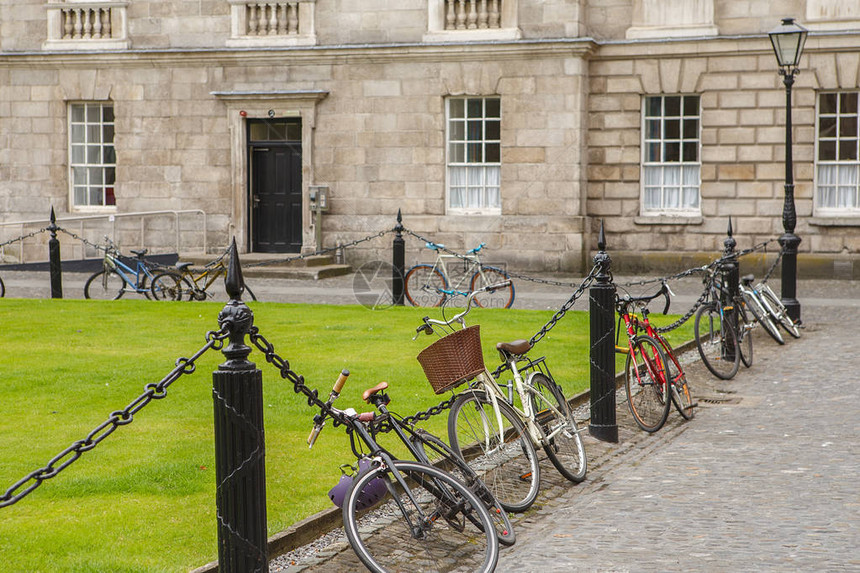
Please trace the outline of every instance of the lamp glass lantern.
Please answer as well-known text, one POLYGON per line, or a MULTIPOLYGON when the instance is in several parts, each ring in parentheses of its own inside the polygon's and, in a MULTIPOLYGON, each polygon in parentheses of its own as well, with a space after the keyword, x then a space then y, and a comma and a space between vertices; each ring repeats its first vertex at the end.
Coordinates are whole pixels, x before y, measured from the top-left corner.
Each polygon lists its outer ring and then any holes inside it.
POLYGON ((797 69, 808 33, 807 29, 795 23, 794 18, 783 18, 780 26, 770 32, 769 35, 779 66, 786 70, 797 69))

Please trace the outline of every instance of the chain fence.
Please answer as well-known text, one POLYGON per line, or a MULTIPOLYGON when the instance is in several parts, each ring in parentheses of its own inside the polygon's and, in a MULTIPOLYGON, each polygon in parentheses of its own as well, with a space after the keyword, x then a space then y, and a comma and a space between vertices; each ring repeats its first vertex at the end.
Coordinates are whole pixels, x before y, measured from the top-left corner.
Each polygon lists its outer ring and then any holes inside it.
POLYGON ((167 394, 167 388, 183 375, 192 374, 196 369, 196 361, 210 349, 220 350, 227 335, 226 328, 218 331, 211 331, 206 334, 207 343, 189 358, 181 357, 176 360, 176 366, 160 382, 147 384, 143 393, 122 409, 112 412, 106 420, 97 426, 82 439, 76 441, 52 458, 44 467, 34 470, 8 488, 0 498, 0 508, 11 506, 32 492, 45 481, 55 477, 79 458, 86 452, 93 449, 118 428, 131 423, 135 415, 153 400, 163 399, 167 394))

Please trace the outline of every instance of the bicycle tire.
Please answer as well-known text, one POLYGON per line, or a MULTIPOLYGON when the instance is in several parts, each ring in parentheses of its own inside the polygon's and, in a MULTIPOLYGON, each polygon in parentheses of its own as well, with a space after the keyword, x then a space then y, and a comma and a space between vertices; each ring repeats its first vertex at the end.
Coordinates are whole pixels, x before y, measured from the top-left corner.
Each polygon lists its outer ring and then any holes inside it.
POLYGON ((150 286, 151 295, 154 300, 176 301, 180 301, 187 295, 190 299, 193 290, 187 279, 175 273, 169 272, 157 274, 153 279, 150 286))
MULTIPOLYGON (((475 296, 473 300, 478 307, 485 308, 510 308, 513 304, 515 297, 515 292, 513 282, 506 287, 483 293, 475 296)), ((470 281, 470 292, 474 292, 479 289, 509 280, 509 276, 505 271, 492 267, 484 267, 480 270, 475 272, 470 281)))
POLYGON ((123 296, 125 292, 125 282, 123 278, 113 270, 109 271, 101 270, 89 277, 84 286, 84 294, 86 299, 105 300, 117 300, 123 296))
POLYGON ((451 407, 448 419, 449 444, 458 456, 472 467, 507 512, 523 512, 533 504, 538 494, 540 481, 540 468, 535 448, 518 415, 503 399, 497 402, 504 427, 500 431, 492 403, 484 391, 468 390, 458 396, 451 407), (499 444, 499 436, 504 436, 504 444, 499 444))
POLYGON ((543 447, 551 462, 563 477, 572 482, 579 483, 585 479, 587 468, 587 458, 581 437, 570 407, 559 386, 544 373, 536 372, 529 377, 528 386, 534 387, 538 393, 530 393, 535 420, 541 427, 547 437, 547 442, 543 447), (552 405, 560 412, 561 420, 550 408, 544 404, 544 400, 552 400, 552 405))
POLYGON ((2 280, 2 278, 0 278, 0 298, 3 298, 5 295, 5 285, 2 280))
POLYGON ((758 323, 761 324, 764 329, 778 344, 783 345, 785 342, 778 328, 771 318, 767 310, 753 294, 743 289, 741 293, 747 307, 753 315, 758 323))
POLYGON ((625 366, 625 388, 629 409, 639 427, 643 430, 650 433, 656 432, 664 425, 671 407, 671 391, 668 384, 667 367, 667 359, 658 342, 648 335, 639 335, 633 339, 631 352, 627 354, 625 366))
POLYGON ((801 333, 798 327, 788 314, 786 308, 771 290, 766 286, 760 286, 760 294, 767 302, 770 307, 771 315, 778 324, 794 338, 800 338, 801 333))
POLYGON ((404 281, 404 294, 411 305, 418 307, 437 307, 442 305, 447 295, 439 289, 448 289, 448 283, 445 277, 438 269, 431 265, 422 264, 411 267, 406 274, 404 281))
POLYGON ((703 305, 697 310, 694 323, 694 335, 698 351, 703 362, 710 372, 719 378, 727 380, 735 376, 739 368, 740 360, 740 354, 737 350, 737 334, 729 321, 722 320, 721 313, 714 302, 703 305))
POLYGON ((422 429, 417 429, 413 435, 413 443, 421 449, 430 464, 450 473, 468 487, 484 504, 489 513, 495 528, 499 543, 506 546, 512 546, 516 541, 514 530, 507 513, 473 469, 467 464, 444 442, 436 436, 422 429))
POLYGON ((738 312, 738 328, 737 332, 741 363, 747 368, 751 367, 753 363, 753 341, 752 332, 753 324, 744 309, 744 305, 740 305, 736 303, 736 309, 738 312))
POLYGON ((672 401, 677 411, 685 420, 689 420, 693 418, 695 413, 694 409, 695 407, 685 372, 672 347, 666 339, 658 334, 655 338, 660 344, 663 351, 667 359, 667 364, 666 362, 668 378, 672 385, 672 401))
POLYGON ((357 479, 350 488, 343 506, 343 522, 347 538, 354 551, 363 564, 373 572, 412 571, 440 571, 461 570, 465 566, 476 572, 487 573, 494 571, 499 555, 498 540, 486 508, 468 488, 446 472, 425 464, 396 459, 392 466, 410 483, 406 492, 387 466, 377 465, 357 479), (388 489, 388 499, 360 524, 359 510, 362 493, 376 479, 384 480, 388 489), (478 519, 482 527, 471 526, 469 517, 478 519), (429 519, 419 523, 419 515, 426 515, 429 519), (403 508, 398 508, 395 497, 401 502, 403 508))

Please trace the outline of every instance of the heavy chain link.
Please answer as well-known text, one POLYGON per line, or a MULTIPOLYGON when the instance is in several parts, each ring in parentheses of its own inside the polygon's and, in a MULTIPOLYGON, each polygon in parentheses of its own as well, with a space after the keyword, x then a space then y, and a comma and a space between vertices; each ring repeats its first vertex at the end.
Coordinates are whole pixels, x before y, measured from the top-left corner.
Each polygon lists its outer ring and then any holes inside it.
POLYGON ((300 254, 292 257, 276 259, 271 259, 257 262, 245 265, 242 267, 254 267, 265 266, 302 260, 312 256, 317 256, 333 252, 335 252, 340 249, 350 248, 365 242, 377 239, 395 231, 393 228, 376 233, 363 238, 346 243, 318 250, 313 253, 307 254, 300 254))
POLYGON ((681 326, 692 317, 700 306, 708 299, 710 290, 709 286, 706 286, 700 297, 689 311, 679 319, 667 326, 655 328, 658 333, 667 333, 681 326))
POLYGON ((0 249, 1 249, 11 244, 16 242, 21 241, 28 239, 45 232, 48 229, 44 228, 40 229, 40 230, 29 233, 7 241, 0 244, 0 249))
POLYGON ((80 236, 75 233, 59 227, 58 226, 57 231, 61 232, 81 242, 86 245, 91 247, 97 250, 105 252, 108 250, 108 247, 97 244, 90 241, 85 238, 80 236))
POLYGON ((207 332, 207 343, 190 358, 178 358, 174 369, 158 383, 147 384, 143 393, 124 408, 111 413, 107 420, 95 427, 84 439, 76 441, 54 457, 43 467, 32 472, 11 486, 0 498, 0 508, 12 505, 32 492, 46 480, 56 477, 59 473, 81 457, 83 453, 92 450, 119 427, 130 424, 133 420, 135 415, 152 401, 166 397, 167 388, 181 376, 193 373, 196 369, 196 361, 211 348, 218 350, 223 347, 223 342, 227 337, 226 329, 207 332))
POLYGON ((579 285, 573 294, 540 330, 536 334, 531 337, 529 341, 532 347, 538 342, 545 337, 548 332, 561 320, 570 309, 592 283, 596 276, 599 268, 596 264, 591 270, 588 275, 579 285))
POLYGON ((779 264, 783 256, 784 252, 782 248, 781 248, 776 259, 764 276, 760 282, 763 286, 769 279, 776 268, 779 264))
MULTIPOLYGON (((323 402, 319 399, 317 390, 311 390, 304 382, 304 377, 292 370, 288 361, 278 355, 272 343, 259 333, 257 327, 252 327, 249 336, 251 341, 264 355, 267 361, 279 370, 281 377, 293 383, 295 392, 305 394, 308 398, 308 405, 313 406, 322 406, 323 402)), ((418 421, 426 421, 431 417, 439 414, 450 408, 457 396, 453 395, 450 399, 446 400, 441 403, 426 410, 401 419, 402 423, 411 425, 418 421)), ((380 423, 378 431, 387 432, 391 430, 390 424, 380 423)), ((332 418, 335 427, 340 424, 338 418, 332 418)))
MULTIPOLYGON (((545 279, 541 279, 509 271, 506 269, 500 269, 492 265, 488 265, 470 256, 455 252, 443 246, 437 244, 440 251, 462 260, 467 263, 476 263, 483 269, 502 270, 508 277, 535 283, 565 287, 576 287, 578 283, 563 282, 545 279)), ((436 243, 408 229, 403 229, 403 232, 425 243, 436 243)))

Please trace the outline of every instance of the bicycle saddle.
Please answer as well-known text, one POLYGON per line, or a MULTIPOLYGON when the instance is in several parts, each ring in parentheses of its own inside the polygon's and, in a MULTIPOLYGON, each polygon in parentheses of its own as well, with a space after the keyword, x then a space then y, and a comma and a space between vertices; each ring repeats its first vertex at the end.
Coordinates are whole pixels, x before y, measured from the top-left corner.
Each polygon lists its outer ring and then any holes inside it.
POLYGON ((177 262, 175 266, 177 270, 182 271, 184 271, 194 264, 191 262, 177 262))
POLYGON ((527 340, 520 339, 509 343, 503 342, 497 343, 496 348, 501 352, 513 355, 522 355, 532 348, 532 344, 527 340))
POLYGON ((755 278, 753 274, 749 274, 742 277, 741 276, 741 280, 744 285, 749 285, 754 279, 755 278))
POLYGON ((434 250, 444 249, 445 245, 444 244, 440 244, 429 242, 427 242, 426 245, 427 248, 434 250))
POLYGON ((384 381, 375 386, 364 391, 362 395, 362 399, 366 402, 369 402, 371 396, 388 388, 388 383, 384 381))
POLYGON ((131 253, 135 254, 138 258, 142 258, 148 251, 147 249, 144 249, 140 250, 130 250, 131 253))

